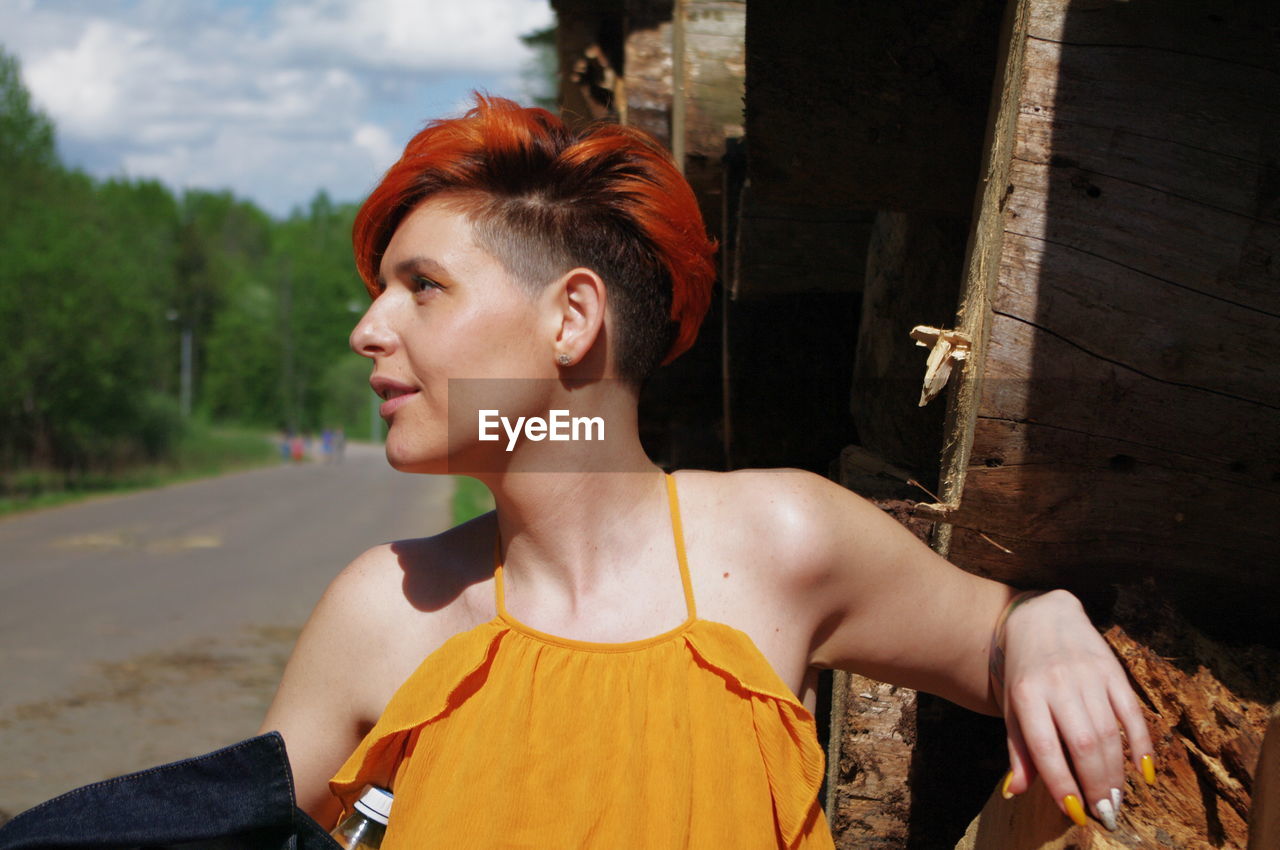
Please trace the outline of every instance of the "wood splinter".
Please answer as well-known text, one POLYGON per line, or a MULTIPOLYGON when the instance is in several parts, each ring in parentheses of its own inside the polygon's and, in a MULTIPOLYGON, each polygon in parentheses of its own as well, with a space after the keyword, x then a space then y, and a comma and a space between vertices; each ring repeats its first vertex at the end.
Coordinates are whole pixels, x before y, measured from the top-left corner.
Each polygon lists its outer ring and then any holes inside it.
POLYGON ((910 332, 911 337, 916 340, 917 345, 931 349, 926 364, 926 371, 919 404, 921 408, 938 395, 947 383, 954 363, 968 358, 971 342, 970 336, 960 331, 920 325, 913 328, 910 332))

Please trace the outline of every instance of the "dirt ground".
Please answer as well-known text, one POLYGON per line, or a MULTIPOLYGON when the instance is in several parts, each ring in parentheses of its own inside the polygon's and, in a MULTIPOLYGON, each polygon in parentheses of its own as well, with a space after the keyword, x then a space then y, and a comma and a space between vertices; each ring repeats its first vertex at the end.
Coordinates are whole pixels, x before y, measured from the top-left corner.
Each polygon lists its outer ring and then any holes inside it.
POLYGON ((0 820, 76 786, 206 752, 256 734, 300 628, 269 627, 248 628, 228 639, 196 639, 166 650, 141 654, 124 661, 97 664, 98 670, 58 697, 17 704, 0 719, 0 734, 7 738, 6 757, 0 764, 0 820))

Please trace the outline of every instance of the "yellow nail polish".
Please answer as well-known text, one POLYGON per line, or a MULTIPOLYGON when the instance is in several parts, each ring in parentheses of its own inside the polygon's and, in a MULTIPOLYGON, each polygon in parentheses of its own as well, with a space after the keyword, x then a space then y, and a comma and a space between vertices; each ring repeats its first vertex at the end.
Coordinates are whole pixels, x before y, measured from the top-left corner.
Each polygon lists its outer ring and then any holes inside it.
POLYGON ((1006 800, 1014 798, 1014 794, 1008 790, 1013 778, 1013 773, 1011 769, 1007 773, 1001 785, 1001 795, 1006 800))
POLYGON ((1145 781, 1149 786, 1154 786, 1156 782, 1155 768, 1153 756, 1149 754, 1144 754, 1140 761, 1142 774, 1145 781))
POLYGON ((1076 824, 1080 826, 1087 826, 1087 817, 1079 798, 1072 794, 1068 794, 1063 799, 1063 804, 1070 819, 1076 824))

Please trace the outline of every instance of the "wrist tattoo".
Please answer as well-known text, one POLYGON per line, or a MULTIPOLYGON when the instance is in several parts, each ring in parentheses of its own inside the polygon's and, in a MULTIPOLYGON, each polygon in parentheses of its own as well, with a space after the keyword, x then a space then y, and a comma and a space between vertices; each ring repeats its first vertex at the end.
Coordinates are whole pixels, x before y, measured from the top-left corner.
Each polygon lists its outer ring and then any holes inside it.
POLYGON ((1014 596, 1008 603, 1002 612, 992 632, 988 660, 989 675, 993 696, 998 707, 1003 711, 1003 699, 1005 664, 1006 657, 1005 648, 1006 626, 1011 613, 1023 603, 1043 593, 1043 591, 1023 591, 1014 596))

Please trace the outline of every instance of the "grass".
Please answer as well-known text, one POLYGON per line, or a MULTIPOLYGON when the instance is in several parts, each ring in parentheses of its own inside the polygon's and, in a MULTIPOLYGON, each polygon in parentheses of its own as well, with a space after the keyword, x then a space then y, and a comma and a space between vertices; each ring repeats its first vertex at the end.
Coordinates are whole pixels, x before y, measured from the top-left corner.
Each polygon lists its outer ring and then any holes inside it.
POLYGON ((229 426, 213 426, 194 421, 177 443, 172 458, 162 462, 143 464, 119 470, 82 472, 73 477, 62 471, 45 469, 24 469, 5 474, 0 482, 0 516, 80 501, 97 495, 129 492, 276 462, 279 457, 274 435, 265 431, 229 426))
POLYGON ((451 502, 453 523, 457 525, 493 510, 494 506, 492 495, 486 486, 473 478, 458 475, 455 479, 455 487, 451 502))

